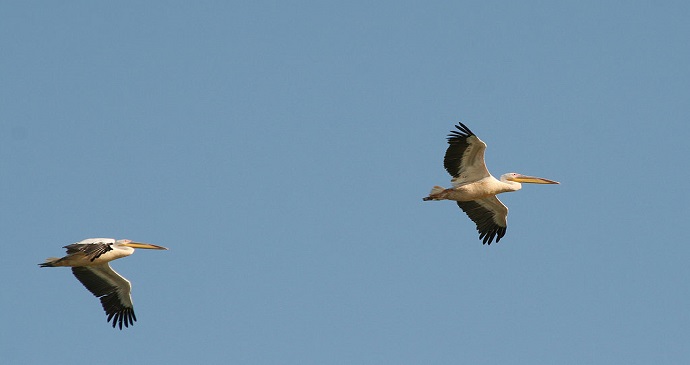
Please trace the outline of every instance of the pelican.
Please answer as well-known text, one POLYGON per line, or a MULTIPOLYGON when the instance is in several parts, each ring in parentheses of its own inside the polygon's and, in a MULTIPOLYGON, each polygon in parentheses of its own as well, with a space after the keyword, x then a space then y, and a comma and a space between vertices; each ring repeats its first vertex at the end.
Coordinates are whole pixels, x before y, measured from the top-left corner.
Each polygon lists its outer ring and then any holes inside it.
POLYGON ((108 322, 112 321, 113 329, 118 325, 121 331, 123 324, 126 328, 136 320, 131 295, 131 285, 129 281, 121 276, 110 267, 109 262, 132 254, 135 248, 165 250, 165 247, 144 243, 134 242, 127 239, 116 240, 111 238, 90 238, 63 247, 67 249, 67 256, 60 258, 53 257, 46 259, 45 263, 39 264, 40 267, 53 267, 66 266, 71 267, 74 275, 93 295, 100 299, 102 306, 106 313, 108 322))
POLYGON ((485 244, 491 244, 494 239, 498 242, 506 234, 508 209, 496 196, 497 194, 516 191, 521 189, 521 183, 550 184, 560 184, 555 181, 543 178, 513 173, 508 173, 501 176, 499 180, 492 176, 485 165, 484 156, 486 144, 481 140, 463 123, 459 123, 456 127, 459 131, 451 131, 447 138, 449 146, 446 151, 444 159, 444 167, 452 177, 451 182, 454 187, 447 189, 435 185, 424 201, 435 200, 455 200, 458 205, 476 225, 480 240, 485 244))

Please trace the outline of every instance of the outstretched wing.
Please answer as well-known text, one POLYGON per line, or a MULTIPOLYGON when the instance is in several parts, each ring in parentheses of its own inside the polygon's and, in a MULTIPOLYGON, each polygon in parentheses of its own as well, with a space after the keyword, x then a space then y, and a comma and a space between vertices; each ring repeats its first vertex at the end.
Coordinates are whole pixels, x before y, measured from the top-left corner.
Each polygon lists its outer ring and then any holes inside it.
POLYGON ((480 236, 480 240, 483 240, 483 244, 491 244, 495 237, 497 243, 505 235, 507 228, 507 220, 508 208, 495 196, 489 197, 472 201, 458 201, 457 204, 469 217, 475 223, 480 236))
POLYGON ((456 127, 459 131, 451 131, 448 137, 449 146, 445 154, 444 161, 444 167, 453 178, 452 185, 457 186, 476 181, 489 176, 490 174, 484 162, 484 152, 486 148, 486 144, 482 141, 466 126, 460 122, 456 127))
POLYGON ((112 321, 113 329, 118 325, 121 330, 123 325, 127 327, 137 320, 133 310, 133 305, 131 297, 131 286, 130 282, 118 274, 107 264, 92 266, 72 267, 72 271, 76 278, 95 296, 100 299, 102 306, 106 313, 108 322, 112 321))

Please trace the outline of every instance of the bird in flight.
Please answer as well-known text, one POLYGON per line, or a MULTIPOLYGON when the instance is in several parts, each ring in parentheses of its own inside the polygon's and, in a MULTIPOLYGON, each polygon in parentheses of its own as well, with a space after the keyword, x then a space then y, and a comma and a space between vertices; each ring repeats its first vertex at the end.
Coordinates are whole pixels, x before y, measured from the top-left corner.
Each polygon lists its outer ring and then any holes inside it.
POLYGON ((452 187, 447 189, 440 186, 434 186, 429 194, 423 201, 436 200, 455 200, 458 205, 476 225, 480 240, 485 244, 492 244, 494 237, 497 243, 506 234, 508 209, 496 196, 497 194, 516 191, 521 189, 521 183, 552 184, 560 184, 555 181, 543 178, 513 173, 506 173, 497 179, 490 174, 485 164, 484 155, 486 144, 481 140, 463 123, 459 123, 454 130, 450 132, 447 139, 449 145, 444 156, 444 167, 451 176, 452 187))
POLYGON ((117 240, 110 238, 90 238, 63 247, 67 249, 67 255, 61 258, 50 257, 39 267, 57 267, 64 266, 71 267, 74 276, 95 296, 100 299, 102 306, 106 313, 108 322, 112 321, 113 328, 132 325, 136 318, 134 313, 131 295, 131 285, 129 281, 110 268, 109 262, 132 254, 135 248, 164 250, 168 248, 151 244, 135 242, 125 239, 117 240))

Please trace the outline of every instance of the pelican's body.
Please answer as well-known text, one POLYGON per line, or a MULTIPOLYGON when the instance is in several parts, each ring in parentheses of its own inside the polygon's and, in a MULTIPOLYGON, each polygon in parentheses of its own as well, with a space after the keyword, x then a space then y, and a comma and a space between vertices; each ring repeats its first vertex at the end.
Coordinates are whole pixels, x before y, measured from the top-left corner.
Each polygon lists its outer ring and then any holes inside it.
POLYGON ((102 305, 107 315, 107 321, 112 321, 112 326, 127 327, 136 321, 131 296, 131 283, 112 269, 109 264, 110 261, 131 255, 136 248, 168 250, 164 247, 150 244, 134 242, 130 240, 117 240, 109 238, 91 238, 63 247, 67 249, 67 255, 62 258, 48 258, 45 263, 39 264, 40 267, 55 267, 64 266, 71 267, 74 275, 90 292, 100 299, 102 305))
POLYGON ((492 176, 488 176, 477 181, 456 186, 449 189, 445 189, 428 200, 439 200, 470 201, 497 195, 501 193, 516 191, 521 189, 521 184, 505 179, 508 177, 503 175, 501 181, 492 176))
POLYGON ((453 178, 451 180, 453 187, 448 189, 438 186, 433 187, 430 194, 422 200, 455 200, 458 205, 477 225, 477 229, 484 244, 492 244, 494 237, 497 242, 504 236, 507 228, 507 220, 508 208, 495 196, 500 193, 516 191, 521 189, 521 183, 558 184, 558 182, 542 178, 522 175, 515 173, 506 173, 497 179, 490 174, 484 162, 484 152, 487 145, 482 141, 463 124, 459 123, 456 127, 459 131, 451 131, 448 138, 449 145, 444 158, 444 167, 453 178))

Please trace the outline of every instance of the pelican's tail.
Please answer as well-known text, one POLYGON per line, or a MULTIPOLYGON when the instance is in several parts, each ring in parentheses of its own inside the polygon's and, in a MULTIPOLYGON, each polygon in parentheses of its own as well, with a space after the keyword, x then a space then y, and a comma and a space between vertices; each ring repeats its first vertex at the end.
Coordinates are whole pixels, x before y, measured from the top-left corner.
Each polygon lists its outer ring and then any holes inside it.
POLYGON ((52 257, 49 258, 47 258, 45 263, 42 263, 38 265, 41 267, 52 267, 56 266, 53 264, 60 260, 60 258, 52 257))
POLYGON ((446 189, 440 186, 434 186, 431 190, 431 191, 428 197, 423 198, 423 201, 434 200, 442 200, 442 199, 437 197, 437 195, 444 191, 446 189))

